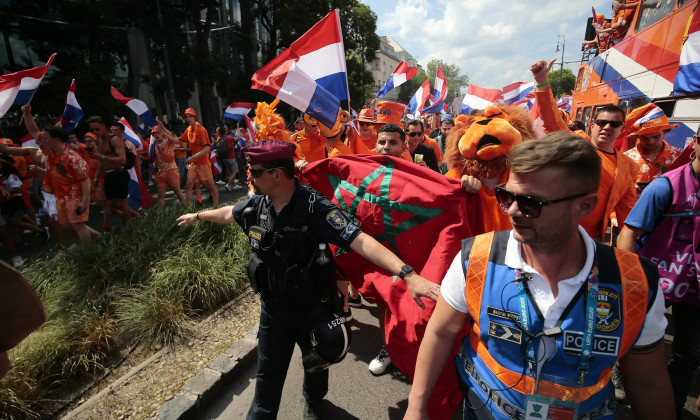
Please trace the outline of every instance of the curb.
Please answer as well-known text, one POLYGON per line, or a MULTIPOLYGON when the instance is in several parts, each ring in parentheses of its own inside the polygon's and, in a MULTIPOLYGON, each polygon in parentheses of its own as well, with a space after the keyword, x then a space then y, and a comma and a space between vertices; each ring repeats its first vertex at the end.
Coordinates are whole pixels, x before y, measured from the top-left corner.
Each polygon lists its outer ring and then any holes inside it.
POLYGON ((175 397, 164 404, 159 410, 158 418, 162 420, 184 420, 195 419, 199 417, 201 408, 213 401, 224 387, 232 383, 257 360, 257 335, 259 323, 255 324, 241 339, 237 341, 221 355, 212 360, 209 365, 186 382, 175 397))

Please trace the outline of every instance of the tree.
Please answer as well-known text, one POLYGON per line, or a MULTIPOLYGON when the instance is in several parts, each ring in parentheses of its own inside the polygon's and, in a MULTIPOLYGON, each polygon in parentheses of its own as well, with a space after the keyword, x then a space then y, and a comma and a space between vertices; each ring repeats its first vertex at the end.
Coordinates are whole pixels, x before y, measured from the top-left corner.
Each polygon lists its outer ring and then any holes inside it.
POLYGON ((564 68, 561 83, 561 92, 559 88, 560 70, 556 70, 552 71, 548 74, 548 79, 551 86, 552 92, 555 98, 559 98, 563 95, 571 95, 572 91, 575 86, 576 78, 573 73, 570 69, 564 68))
POLYGON ((468 86, 469 82, 469 77, 465 74, 460 74, 461 72, 460 68, 456 65, 452 64, 448 64, 442 60, 438 59, 432 59, 427 65, 427 74, 430 79, 431 89, 434 85, 437 70, 437 66, 440 66, 447 81, 448 87, 448 93, 445 101, 447 104, 451 104, 455 97, 461 93, 461 88, 468 86))

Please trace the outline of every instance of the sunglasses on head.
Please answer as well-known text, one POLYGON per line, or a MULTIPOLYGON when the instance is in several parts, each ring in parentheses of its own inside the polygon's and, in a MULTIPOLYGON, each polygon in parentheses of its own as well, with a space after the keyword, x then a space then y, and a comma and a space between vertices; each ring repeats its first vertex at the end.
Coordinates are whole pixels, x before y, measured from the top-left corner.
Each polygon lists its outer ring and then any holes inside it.
POLYGON ((410 137, 414 137, 421 136, 424 134, 421 132, 406 132, 406 135, 410 137))
POLYGON ((515 201, 518 205, 518 208, 525 218, 537 218, 540 216, 543 206, 570 200, 588 195, 584 193, 553 200, 541 201, 529 196, 515 194, 504 188, 504 184, 500 184, 495 189, 495 195, 498 202, 505 213, 515 201))
POLYGON ((623 123, 623 121, 597 119, 593 122, 601 128, 605 127, 608 124, 610 124, 612 128, 616 128, 620 127, 623 123))
POLYGON ((263 173, 272 171, 277 169, 281 169, 281 167, 275 167, 271 168, 262 168, 258 169, 248 168, 251 174, 254 178, 259 178, 263 173))

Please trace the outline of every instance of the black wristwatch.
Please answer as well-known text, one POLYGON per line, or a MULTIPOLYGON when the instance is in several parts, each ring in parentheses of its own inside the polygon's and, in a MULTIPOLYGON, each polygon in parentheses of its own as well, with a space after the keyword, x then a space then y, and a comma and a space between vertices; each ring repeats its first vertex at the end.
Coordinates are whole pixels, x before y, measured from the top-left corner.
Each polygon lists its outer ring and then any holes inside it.
POLYGON ((409 265, 404 265, 401 270, 398 276, 399 277, 403 280, 405 280, 405 276, 414 271, 414 269, 409 265))

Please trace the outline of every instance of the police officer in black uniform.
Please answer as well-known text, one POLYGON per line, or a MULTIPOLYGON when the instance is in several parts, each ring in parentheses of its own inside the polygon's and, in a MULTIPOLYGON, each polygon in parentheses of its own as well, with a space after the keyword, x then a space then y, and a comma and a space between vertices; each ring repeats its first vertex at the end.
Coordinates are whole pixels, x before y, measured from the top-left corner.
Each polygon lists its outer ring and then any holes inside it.
MULTIPOLYGON (((390 251, 360 229, 336 206, 319 193, 302 185, 295 176, 293 156, 296 146, 291 143, 264 141, 245 148, 241 151, 249 166, 249 180, 257 194, 242 204, 182 215, 177 220, 183 225, 204 221, 223 223, 238 223, 249 236, 251 247, 248 270, 252 288, 261 295, 261 311, 258 341, 258 367, 255 395, 247 419, 275 419, 278 411, 284 382, 295 344, 299 345, 303 355, 309 354, 311 345, 308 338, 309 325, 328 309, 328 297, 334 289, 335 278, 327 265, 316 264, 320 244, 331 243, 345 249, 352 249, 379 266, 403 278, 417 304, 424 308, 421 297, 437 300, 439 286, 418 275, 390 251)), ((306 365, 303 392, 307 403, 304 410, 304 418, 317 418, 316 409, 328 390, 328 369, 311 373, 306 365)))

